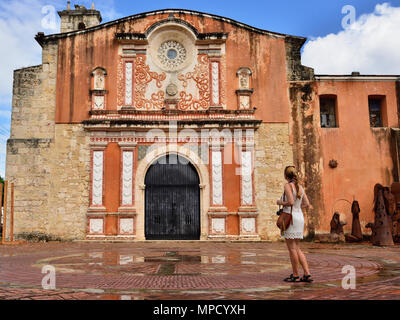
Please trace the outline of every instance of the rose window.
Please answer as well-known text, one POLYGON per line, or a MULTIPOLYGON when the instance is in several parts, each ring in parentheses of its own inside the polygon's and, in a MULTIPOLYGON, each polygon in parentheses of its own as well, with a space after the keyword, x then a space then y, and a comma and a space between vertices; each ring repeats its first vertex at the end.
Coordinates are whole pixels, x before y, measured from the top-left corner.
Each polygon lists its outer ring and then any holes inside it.
POLYGON ((186 50, 179 42, 175 41, 165 41, 160 47, 158 51, 158 58, 164 68, 171 71, 176 69, 184 63, 186 59, 187 53, 186 55, 186 50))

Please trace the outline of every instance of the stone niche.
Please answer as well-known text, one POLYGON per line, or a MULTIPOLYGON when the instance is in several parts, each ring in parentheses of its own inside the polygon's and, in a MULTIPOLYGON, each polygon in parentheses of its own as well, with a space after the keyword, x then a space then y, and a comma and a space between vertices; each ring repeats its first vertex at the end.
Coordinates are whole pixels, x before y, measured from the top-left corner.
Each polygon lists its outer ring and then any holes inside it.
POLYGON ((252 108, 251 97, 254 91, 251 87, 251 78, 252 74, 251 70, 247 67, 241 67, 237 72, 238 81, 238 85, 239 89, 236 92, 238 99, 238 109, 241 110, 248 110, 252 108))

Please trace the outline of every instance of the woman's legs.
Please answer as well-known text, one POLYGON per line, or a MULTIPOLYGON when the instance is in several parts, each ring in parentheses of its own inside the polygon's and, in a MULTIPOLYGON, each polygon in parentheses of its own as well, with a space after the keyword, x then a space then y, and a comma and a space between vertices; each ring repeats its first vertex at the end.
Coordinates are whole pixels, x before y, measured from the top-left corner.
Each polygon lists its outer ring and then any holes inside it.
POLYGON ((305 276, 310 275, 310 274, 307 260, 305 256, 301 250, 299 246, 299 240, 295 240, 296 248, 297 252, 298 260, 300 263, 304 271, 305 276))
POLYGON ((298 272, 299 264, 298 250, 297 245, 294 239, 286 239, 286 243, 288 248, 289 253, 293 271, 293 276, 295 277, 299 276, 298 272))

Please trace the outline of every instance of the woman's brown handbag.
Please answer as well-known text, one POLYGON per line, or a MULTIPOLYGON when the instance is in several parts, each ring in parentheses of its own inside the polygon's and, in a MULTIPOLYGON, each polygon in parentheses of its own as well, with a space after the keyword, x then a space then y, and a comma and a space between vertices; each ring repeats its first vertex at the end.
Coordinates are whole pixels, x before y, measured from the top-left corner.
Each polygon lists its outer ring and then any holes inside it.
MULTIPOLYGON (((293 207, 291 205, 291 213, 284 212, 281 208, 278 212, 279 217, 277 221, 277 227, 281 230, 281 234, 283 234, 289 227, 291 223, 292 225, 292 211, 293 207)), ((283 200, 283 197, 282 198, 283 200)))
MULTIPOLYGON (((277 221, 277 226, 281 231, 282 233, 286 231, 289 227, 292 222, 292 214, 286 213, 288 212, 281 211, 281 212, 277 221)), ((291 206, 291 210, 292 212, 292 208, 291 206)))

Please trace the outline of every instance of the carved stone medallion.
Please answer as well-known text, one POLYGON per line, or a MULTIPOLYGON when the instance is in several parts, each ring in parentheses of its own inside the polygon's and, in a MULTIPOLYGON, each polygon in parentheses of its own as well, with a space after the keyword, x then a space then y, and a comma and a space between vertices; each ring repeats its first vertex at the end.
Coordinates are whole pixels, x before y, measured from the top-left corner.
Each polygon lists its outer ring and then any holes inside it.
POLYGON ((166 91, 167 95, 172 97, 176 95, 177 95, 178 91, 178 87, 174 84, 172 83, 167 86, 166 91))

